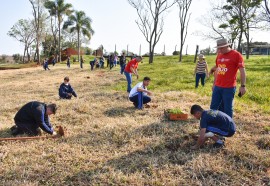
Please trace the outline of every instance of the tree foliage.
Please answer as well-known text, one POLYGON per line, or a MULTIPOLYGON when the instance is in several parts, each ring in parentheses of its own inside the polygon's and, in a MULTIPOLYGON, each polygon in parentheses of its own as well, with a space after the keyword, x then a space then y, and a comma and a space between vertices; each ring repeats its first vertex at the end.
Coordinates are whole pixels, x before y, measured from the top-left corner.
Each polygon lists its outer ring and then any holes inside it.
POLYGON ((23 59, 23 63, 25 62, 24 57, 25 59, 25 53, 27 52, 28 59, 28 63, 30 61, 30 57, 29 50, 30 45, 32 44, 35 39, 34 35, 35 31, 33 27, 33 25, 30 20, 22 19, 21 19, 16 23, 15 23, 9 31, 8 34, 9 36, 14 38, 20 42, 24 45, 24 52, 23 59))
POLYGON ((78 44, 77 42, 78 48, 78 61, 80 61, 81 62, 80 64, 81 68, 83 68, 83 64, 82 61, 80 59, 80 41, 81 35, 85 36, 90 40, 92 35, 94 34, 94 30, 92 29, 91 22, 92 22, 91 18, 87 17, 84 11, 75 11, 75 13, 70 15, 68 18, 68 20, 64 23, 63 28, 64 29, 70 28, 69 29, 69 30, 71 33, 76 32, 77 34, 77 38, 78 44))

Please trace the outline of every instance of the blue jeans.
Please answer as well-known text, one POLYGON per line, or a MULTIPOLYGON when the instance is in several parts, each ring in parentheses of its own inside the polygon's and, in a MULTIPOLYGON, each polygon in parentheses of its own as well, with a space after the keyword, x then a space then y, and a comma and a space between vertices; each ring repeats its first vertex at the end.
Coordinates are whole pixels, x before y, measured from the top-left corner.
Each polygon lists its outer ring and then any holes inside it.
POLYGON ((228 88, 224 88, 216 86, 215 85, 212 95, 212 99, 210 107, 210 109, 217 110, 219 110, 225 113, 231 117, 233 117, 233 104, 234 96, 236 91, 236 87, 228 88))
POLYGON ((144 96, 142 92, 138 92, 138 94, 134 96, 129 98, 131 102, 133 102, 135 107, 139 109, 142 109, 143 108, 143 104, 149 103, 151 100, 151 98, 149 96, 145 95, 144 96))
POLYGON ((120 73, 123 74, 126 64, 120 64, 121 68, 120 69, 120 73))
POLYGON ((199 80, 201 79, 201 83, 203 87, 205 83, 205 79, 206 75, 205 73, 202 74, 196 73, 195 87, 196 88, 197 88, 199 84, 199 80))
POLYGON ((127 92, 130 92, 131 90, 132 78, 131 73, 124 71, 125 77, 126 75, 127 85, 127 92))

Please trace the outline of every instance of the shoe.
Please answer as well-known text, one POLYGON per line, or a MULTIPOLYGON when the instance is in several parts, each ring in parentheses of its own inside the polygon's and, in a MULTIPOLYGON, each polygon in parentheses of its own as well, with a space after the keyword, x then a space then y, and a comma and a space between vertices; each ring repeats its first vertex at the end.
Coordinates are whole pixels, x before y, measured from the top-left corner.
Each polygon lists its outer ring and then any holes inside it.
POLYGON ((213 148, 221 148, 225 147, 225 144, 224 143, 220 144, 222 143, 214 143, 213 146, 213 148))
POLYGON ((223 136, 219 136, 221 135, 217 136, 220 137, 218 138, 224 142, 226 141, 226 138, 223 136))
POLYGON ((11 134, 14 136, 16 136, 20 134, 24 134, 24 132, 17 127, 15 128, 11 131, 11 134))

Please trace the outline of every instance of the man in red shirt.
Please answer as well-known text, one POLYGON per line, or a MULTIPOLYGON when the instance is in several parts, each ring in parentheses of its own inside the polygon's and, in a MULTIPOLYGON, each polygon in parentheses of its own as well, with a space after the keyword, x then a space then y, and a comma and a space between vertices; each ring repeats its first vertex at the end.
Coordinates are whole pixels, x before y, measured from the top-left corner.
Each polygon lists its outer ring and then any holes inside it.
POLYGON ((137 80, 139 77, 138 72, 137 70, 139 62, 143 61, 142 60, 142 58, 143 57, 139 56, 133 59, 129 62, 128 63, 125 68, 124 73, 126 77, 127 81, 127 92, 129 93, 131 91, 132 77, 131 78, 132 73, 137 76, 137 80))
POLYGON ((221 39, 217 41, 217 51, 216 66, 211 69, 216 72, 215 73, 213 85, 213 89, 212 98, 210 109, 218 110, 218 109, 224 112, 231 117, 233 117, 233 101, 236 90, 236 86, 237 72, 239 68, 240 73, 240 77, 241 85, 239 89, 239 96, 243 96, 246 91, 245 83, 246 85, 246 77, 244 61, 242 55, 237 51, 230 48, 231 43, 228 43, 226 39, 221 39))

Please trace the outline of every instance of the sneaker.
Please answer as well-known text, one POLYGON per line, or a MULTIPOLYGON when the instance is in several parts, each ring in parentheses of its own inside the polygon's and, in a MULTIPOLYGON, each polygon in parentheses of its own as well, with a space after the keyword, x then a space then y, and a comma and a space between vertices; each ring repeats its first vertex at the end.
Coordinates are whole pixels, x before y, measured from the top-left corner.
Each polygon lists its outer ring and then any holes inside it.
POLYGON ((225 144, 224 143, 220 144, 222 143, 214 143, 213 146, 213 148, 221 148, 225 147, 225 144))
POLYGON ((227 139, 223 136, 218 136, 220 140, 222 140, 224 143, 226 140, 227 139))

